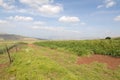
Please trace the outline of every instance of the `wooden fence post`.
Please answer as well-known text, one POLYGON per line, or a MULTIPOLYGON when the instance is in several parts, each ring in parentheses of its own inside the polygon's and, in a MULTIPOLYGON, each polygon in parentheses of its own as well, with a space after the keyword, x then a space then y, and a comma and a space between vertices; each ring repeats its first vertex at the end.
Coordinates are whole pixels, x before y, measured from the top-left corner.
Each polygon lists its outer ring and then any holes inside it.
POLYGON ((17 45, 15 47, 17 53, 18 50, 17 45))
POLYGON ((9 49, 6 44, 6 49, 8 54, 9 62, 12 63, 12 60, 10 54, 9 49))

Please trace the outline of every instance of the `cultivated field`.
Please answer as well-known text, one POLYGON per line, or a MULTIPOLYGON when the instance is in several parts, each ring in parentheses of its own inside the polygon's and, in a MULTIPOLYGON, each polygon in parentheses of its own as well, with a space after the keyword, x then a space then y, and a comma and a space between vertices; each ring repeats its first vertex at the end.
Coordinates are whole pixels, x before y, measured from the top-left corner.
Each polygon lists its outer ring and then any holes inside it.
POLYGON ((10 53, 13 61, 11 64, 9 63, 8 56, 6 53, 2 54, 0 54, 0 80, 120 80, 120 40, 86 40, 82 41, 43 41, 37 42, 33 44, 31 43, 23 45, 20 46, 17 52, 13 50, 12 52, 12 49, 10 53), (105 55, 109 55, 110 56, 105 56, 105 55))
POLYGON ((99 54, 108 55, 118 57, 120 57, 120 40, 83 40, 79 41, 51 41, 37 42, 34 44, 46 47, 50 47, 52 49, 61 49, 65 51, 68 51, 72 53, 76 54, 80 56, 84 55, 99 54))

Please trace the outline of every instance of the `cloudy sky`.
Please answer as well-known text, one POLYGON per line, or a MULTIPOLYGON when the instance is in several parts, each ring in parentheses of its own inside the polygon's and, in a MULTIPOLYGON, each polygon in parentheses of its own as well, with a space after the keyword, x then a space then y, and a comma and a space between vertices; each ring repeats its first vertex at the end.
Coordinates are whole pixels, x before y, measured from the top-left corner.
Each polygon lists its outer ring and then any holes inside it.
POLYGON ((17 34, 26 36, 42 38, 47 39, 86 39, 99 38, 103 38, 107 36, 116 37, 116 36, 120 36, 120 0, 0 0, 0 33, 4 33, 17 34))

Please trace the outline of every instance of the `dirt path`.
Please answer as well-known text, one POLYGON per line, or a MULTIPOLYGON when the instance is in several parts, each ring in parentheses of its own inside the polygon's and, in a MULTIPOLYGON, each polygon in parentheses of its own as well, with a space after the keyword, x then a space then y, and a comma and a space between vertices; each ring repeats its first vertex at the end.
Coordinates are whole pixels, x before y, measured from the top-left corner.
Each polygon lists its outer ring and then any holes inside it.
POLYGON ((103 63, 107 64, 108 68, 113 69, 117 69, 115 68, 120 67, 120 58, 111 57, 111 56, 97 55, 92 55, 94 56, 86 57, 79 57, 77 60, 77 64, 89 64, 96 61, 97 62, 103 63))

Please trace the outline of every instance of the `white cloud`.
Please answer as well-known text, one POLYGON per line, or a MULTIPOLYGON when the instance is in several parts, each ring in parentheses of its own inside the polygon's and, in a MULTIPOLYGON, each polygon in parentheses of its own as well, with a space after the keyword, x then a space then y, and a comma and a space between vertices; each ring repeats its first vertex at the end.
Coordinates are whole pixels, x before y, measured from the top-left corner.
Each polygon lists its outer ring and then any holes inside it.
POLYGON ((59 13, 63 10, 63 7, 59 4, 50 4, 54 2, 54 0, 19 0, 20 4, 21 2, 22 4, 27 6, 27 8, 21 9, 20 10, 19 5, 15 5, 17 6, 13 5, 17 3, 16 2, 15 0, 0 0, 0 7, 1 7, 5 9, 11 9, 8 11, 14 12, 24 13, 28 13, 28 10, 30 14, 32 14, 34 13, 32 12, 36 12, 33 14, 41 14, 39 15, 48 16, 55 16, 53 15, 57 16, 55 15, 59 13), (14 8, 14 11, 13 10, 14 8))
POLYGON ((71 16, 73 17, 67 16, 63 16, 59 18, 59 21, 62 22, 70 23, 79 22, 80 21, 79 17, 75 17, 71 16))
POLYGON ((0 20, 0 24, 5 24, 9 22, 6 20, 0 20))
POLYGON ((33 21, 33 18, 32 17, 20 16, 16 16, 18 15, 14 16, 11 16, 7 19, 18 21, 33 21))
POLYGON ((104 6, 102 5, 98 5, 97 8, 102 8, 104 6))
POLYGON ((62 6, 61 6, 57 4, 58 5, 53 5, 53 4, 51 5, 49 4, 54 2, 54 0, 20 0, 20 2, 25 4, 31 8, 36 11, 40 14, 43 15, 45 15, 50 16, 48 15, 52 16, 50 15, 55 15, 59 13, 63 10, 62 6))
POLYGON ((116 21, 120 21, 120 15, 116 17, 113 19, 116 21))
POLYGON ((4 2, 4 0, 0 0, 0 6, 4 8, 5 9, 12 9, 16 7, 10 3, 14 2, 11 0, 8 1, 10 2, 4 2))
POLYGON ((108 8, 112 7, 116 5, 116 1, 114 0, 104 0, 103 4, 102 5, 98 5, 97 8, 102 8, 103 7, 108 8))
POLYGON ((43 14, 50 15, 54 15, 59 13, 64 9, 60 6, 54 5, 42 5, 42 6, 38 8, 38 11, 43 14))
POLYGON ((28 5, 32 7, 35 7, 43 4, 47 4, 53 2, 53 0, 20 0, 20 2, 28 5))
POLYGON ((105 7, 108 8, 112 7, 117 4, 116 3, 114 0, 105 0, 105 5, 106 3, 105 7))

